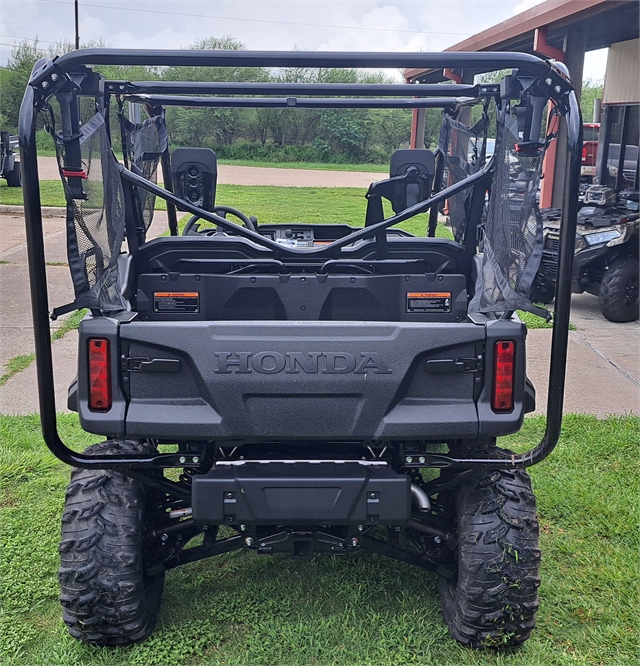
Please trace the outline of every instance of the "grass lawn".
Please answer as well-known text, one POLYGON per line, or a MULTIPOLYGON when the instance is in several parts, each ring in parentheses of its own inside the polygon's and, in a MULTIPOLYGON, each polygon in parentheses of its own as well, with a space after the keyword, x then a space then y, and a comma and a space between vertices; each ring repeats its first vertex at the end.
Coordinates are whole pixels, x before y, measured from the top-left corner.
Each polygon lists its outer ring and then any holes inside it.
MULTIPOLYGON (((66 206, 63 189, 61 181, 55 180, 50 181, 40 181, 41 206, 62 207, 66 206)), ((21 188, 9 188, 4 180, 0 180, 0 204, 7 205, 23 205, 23 193, 21 188)))
MULTIPOLYGON (((218 203, 232 206, 239 209, 249 215, 255 215, 260 223, 301 222, 312 223, 344 223, 356 226, 363 226, 365 217, 366 207, 365 190, 358 188, 311 188, 307 187, 293 188, 269 186, 218 185, 215 199, 218 203)), ((42 206, 61 207, 66 205, 61 182, 57 181, 40 181, 42 206)), ((7 205, 23 205, 22 189, 18 188, 9 188, 0 181, 0 203, 7 205)), ((410 220, 397 226, 417 235, 425 235, 428 219, 427 214, 421 214, 410 220)), ((438 235, 451 238, 450 231, 442 224, 438 231, 438 235)), ((166 210, 166 203, 158 197, 157 202, 157 210, 166 210)), ((390 208, 385 210, 387 216, 391 215, 390 208)))
MULTIPOLYGON (((398 664, 527 666, 576 664, 586 666, 636 663, 638 630, 638 448, 640 419, 633 417, 599 421, 591 416, 566 416, 561 443, 549 459, 531 470, 541 518, 542 580, 538 626, 530 640, 519 649, 505 652, 467 650, 449 638, 440 615, 435 575, 370 554, 360 554, 344 559, 318 556, 308 562, 235 553, 191 564, 168 573, 160 619, 149 641, 133 647, 112 649, 83 646, 68 636, 61 619, 57 580, 59 524, 69 469, 47 452, 42 442, 37 417, 0 417, 0 517, 2 522, 1 595, 3 614, 0 650, 5 665, 66 665, 271 664, 398 664)), ((521 432, 502 443, 518 450, 538 443, 544 430, 543 418, 528 418, 521 432)), ((79 449, 98 439, 80 430, 75 414, 59 416, 62 439, 79 449)))

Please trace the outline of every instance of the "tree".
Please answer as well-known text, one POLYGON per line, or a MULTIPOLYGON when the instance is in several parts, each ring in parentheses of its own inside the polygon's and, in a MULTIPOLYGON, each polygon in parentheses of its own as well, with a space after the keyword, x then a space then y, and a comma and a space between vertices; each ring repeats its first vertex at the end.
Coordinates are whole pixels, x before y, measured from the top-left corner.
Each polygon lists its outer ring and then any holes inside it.
POLYGON ((409 143, 411 132, 411 121, 412 115, 411 111, 402 109, 383 109, 373 111, 372 115, 374 126, 375 139, 386 152, 390 153, 409 143))
POLYGON ((321 119, 319 136, 327 142, 333 152, 340 153, 346 157, 348 161, 355 161, 363 158, 366 150, 372 123, 371 116, 366 109, 326 109, 321 112, 321 119))
MULTIPOLYGON (((3 128, 7 128, 13 131, 17 130, 19 112, 22 99, 34 66, 39 59, 46 57, 51 58, 74 50, 74 44, 66 41, 61 41, 45 49, 38 46, 38 42, 30 42, 25 40, 13 48, 6 67, 0 69, 0 110, 3 128)), ((136 66, 96 66, 95 69, 103 74, 106 78, 120 80, 143 80, 151 78, 158 78, 158 69, 136 66)), ((104 43, 91 41, 82 45, 82 48, 98 48, 105 47, 104 43)))
MULTIPOLYGON (((171 137, 178 145, 227 145, 243 133, 248 133, 252 122, 255 118, 255 110, 233 109, 194 109, 169 107, 166 112, 167 126, 171 137)), ((216 67, 176 67, 172 66, 165 69, 161 74, 161 78, 178 81, 205 82, 247 81, 258 82, 270 80, 266 69, 257 67, 236 68, 216 67)), ((212 36, 195 42, 189 48, 200 50, 241 50, 246 47, 243 43, 229 36, 218 38, 212 36)))
POLYGON ((41 58, 47 55, 47 51, 39 48, 37 42, 31 43, 25 40, 12 49, 6 68, 0 69, 0 109, 3 119, 3 129, 17 130, 20 105, 34 65, 41 58))
POLYGON ((603 92, 604 82, 601 80, 595 80, 588 78, 583 81, 580 103, 582 113, 584 122, 593 122, 594 100, 603 96, 603 92))

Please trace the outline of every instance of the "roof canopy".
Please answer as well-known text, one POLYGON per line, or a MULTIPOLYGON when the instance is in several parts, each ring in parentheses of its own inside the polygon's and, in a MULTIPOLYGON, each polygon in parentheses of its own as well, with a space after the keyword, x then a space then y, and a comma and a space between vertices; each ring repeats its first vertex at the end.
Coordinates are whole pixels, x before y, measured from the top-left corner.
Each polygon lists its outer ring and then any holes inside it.
MULTIPOLYGON (((639 23, 640 7, 638 0, 548 0, 536 6, 450 47, 445 51, 516 51, 534 54, 534 42, 536 30, 546 30, 546 43, 562 52, 567 29, 585 29, 587 51, 608 47, 612 44, 638 38, 640 33, 639 23)), ((405 76, 409 81, 436 82, 446 78, 441 70, 425 69, 406 69, 405 76)), ((485 71, 477 69, 474 73, 485 71)))

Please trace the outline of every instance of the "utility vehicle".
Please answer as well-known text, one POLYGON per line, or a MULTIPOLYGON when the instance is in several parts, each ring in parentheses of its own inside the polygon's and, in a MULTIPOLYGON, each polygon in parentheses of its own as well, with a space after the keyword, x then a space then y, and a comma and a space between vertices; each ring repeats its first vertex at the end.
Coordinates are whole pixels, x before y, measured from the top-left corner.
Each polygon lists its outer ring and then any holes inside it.
POLYGON ((0 177, 5 179, 8 187, 21 187, 20 163, 16 158, 14 150, 14 144, 8 131, 0 131, 0 177))
POLYGON ((542 133, 543 110, 549 102, 566 123, 566 139, 558 149, 570 151, 561 232, 570 251, 575 233, 583 122, 565 66, 520 53, 382 53, 112 50, 90 49, 40 61, 33 70, 20 114, 20 139, 43 438, 54 455, 73 466, 62 521, 60 580, 64 621, 76 639, 101 645, 128 644, 148 637, 156 619, 167 569, 233 550, 308 558, 319 552, 342 557, 363 550, 420 566, 438 576, 444 619, 453 638, 472 646, 516 645, 527 639, 534 627, 540 581, 537 508, 526 468, 545 459, 558 442, 562 413, 573 251, 560 252, 546 433, 537 448, 518 454, 499 448, 497 438, 518 431, 536 396, 526 374, 526 329, 515 310, 537 311, 528 298, 542 252, 542 221, 535 201, 544 151, 551 139, 542 133), (442 108, 442 129, 437 150, 403 150, 391 156, 390 175, 363 192, 362 225, 292 223, 276 224, 216 200, 216 156, 206 148, 169 150, 164 109, 172 104, 186 107, 331 108, 442 108), (496 84, 332 84, 106 80, 92 65, 172 67, 458 68, 478 72, 512 70, 496 84), (68 256, 76 300, 49 311, 35 139, 37 113, 43 114, 56 141, 67 202, 68 256), (69 392, 69 406, 78 412, 82 428, 105 439, 79 454, 62 441, 57 430, 49 319, 81 307, 89 310, 79 328, 78 375, 69 392), (156 197, 167 201, 169 236, 147 239, 156 197), (446 200, 455 240, 436 237, 438 206, 446 200), (468 161, 471 140, 495 137, 494 154, 468 161), (426 212, 423 234, 413 236, 395 225, 426 212), (126 119, 126 102, 143 105, 149 117, 140 123, 126 119), (112 143, 118 122, 124 160, 116 160, 112 143), (466 111, 479 104, 481 121, 470 128, 466 111), (191 216, 180 234, 176 209, 191 216), (164 187, 157 186, 159 163, 164 187))
MULTIPOLYGON (((639 318, 639 233, 640 223, 638 190, 625 190, 617 194, 612 188, 592 184, 585 192, 584 204, 578 212, 572 287, 574 293, 586 292, 599 297, 601 311, 604 317, 613 322, 629 322, 639 318)), ((561 211, 555 209, 542 210, 544 229, 544 246, 540 268, 531 292, 532 300, 545 304, 553 301, 555 290, 560 232, 561 211)))

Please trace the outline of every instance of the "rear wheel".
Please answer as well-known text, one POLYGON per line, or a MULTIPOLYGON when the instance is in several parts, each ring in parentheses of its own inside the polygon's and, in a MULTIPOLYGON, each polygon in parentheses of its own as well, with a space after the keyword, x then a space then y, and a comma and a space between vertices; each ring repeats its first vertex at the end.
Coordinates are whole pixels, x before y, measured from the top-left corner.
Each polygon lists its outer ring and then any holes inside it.
POLYGON ((538 598, 540 552, 538 548, 538 525, 535 501, 528 474, 520 470, 506 471, 501 470, 488 472, 464 485, 456 493, 449 492, 443 502, 455 510, 458 543, 454 558, 457 562, 457 580, 439 579, 439 588, 444 618, 452 637, 464 644, 476 647, 500 647, 520 644, 528 638, 535 624, 535 614, 539 605, 538 598))
POLYGON ((21 187, 21 180, 20 163, 17 161, 15 161, 13 170, 5 174, 5 177, 8 187, 12 187, 17 188, 21 187))
POLYGON ((554 289, 544 288, 534 285, 530 291, 530 299, 532 303, 536 303, 547 304, 551 303, 554 299, 555 293, 554 289))
POLYGON ((603 277, 600 288, 600 306, 604 317, 613 322, 626 322, 638 319, 639 315, 639 261, 628 256, 613 262, 603 277))
MULTIPOLYGON (((102 470, 74 469, 68 486, 62 523, 59 576, 64 619, 70 634, 78 640, 99 645, 122 645, 144 640, 151 633, 158 614, 164 582, 164 573, 148 577, 145 571, 150 559, 150 549, 144 538, 152 493, 142 484, 114 471, 102 470)), ((150 444, 127 441, 108 441, 88 448, 85 453, 103 455, 148 454, 156 452, 150 444)))

